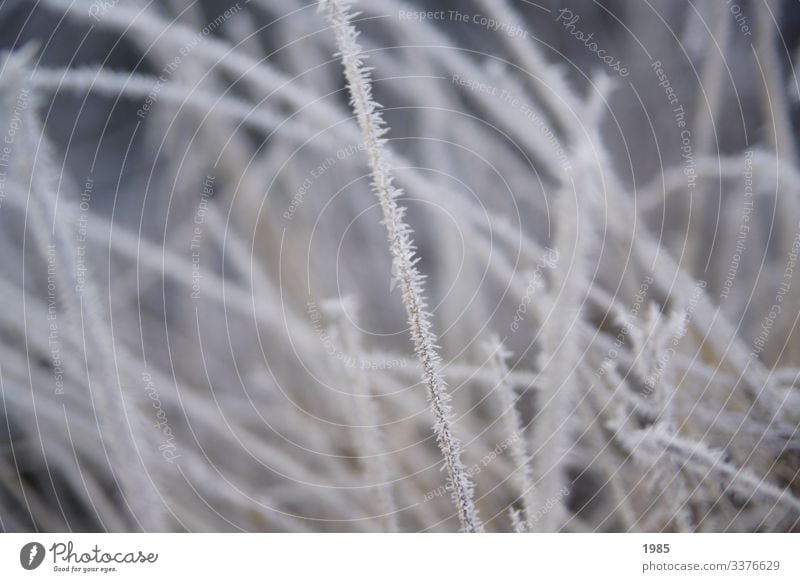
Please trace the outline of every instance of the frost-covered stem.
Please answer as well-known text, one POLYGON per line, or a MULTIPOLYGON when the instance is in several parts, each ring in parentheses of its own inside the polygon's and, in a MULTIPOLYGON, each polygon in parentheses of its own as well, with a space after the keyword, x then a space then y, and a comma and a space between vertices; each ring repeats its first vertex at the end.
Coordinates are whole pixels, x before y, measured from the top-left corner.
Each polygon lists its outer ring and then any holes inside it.
POLYGON ((435 347, 436 339, 432 329, 423 292, 423 276, 415 266, 417 262, 410 228, 404 221, 405 209, 396 202, 402 191, 394 186, 392 172, 382 137, 387 131, 381 114, 372 98, 371 79, 368 70, 363 65, 363 55, 357 40, 357 32, 351 23, 352 14, 348 12, 349 3, 342 0, 325 0, 320 4, 332 26, 340 53, 351 101, 366 148, 372 177, 372 187, 380 202, 392 257, 393 271, 399 282, 417 357, 420 362, 431 408, 435 420, 434 430, 438 444, 442 452, 452 487, 452 495, 463 531, 480 532, 482 527, 473 499, 473 485, 461 460, 461 443, 453 432, 449 396, 445 383, 440 373, 440 358, 435 347))
POLYGON ((576 240, 579 236, 578 203, 570 204, 573 192, 565 188, 559 194, 559 198, 556 202, 557 230, 555 247, 565 259, 554 271, 552 312, 558 315, 558 322, 551 317, 542 330, 542 349, 539 358, 542 375, 542 389, 537 395, 537 411, 533 426, 534 469, 537 477, 534 508, 555 504, 539 523, 539 531, 552 532, 559 530, 565 510, 560 502, 561 496, 558 492, 564 487, 566 478, 564 466, 569 449, 569 429, 571 425, 571 393, 576 381, 574 375, 580 355, 574 344, 578 335, 571 329, 578 326, 575 320, 578 316, 576 306, 580 305, 576 278, 570 269, 580 270, 569 263, 568 257, 575 259, 577 248, 576 240))
POLYGON ((797 160, 797 152, 793 135, 790 129, 792 125, 789 114, 790 108, 787 102, 785 89, 780 76, 781 66, 778 61, 775 45, 778 28, 772 10, 777 7, 777 2, 763 2, 755 10, 755 40, 754 47, 757 69, 756 74, 762 77, 760 100, 764 124, 767 126, 770 145, 779 159, 797 160))
MULTIPOLYGON (((555 67, 550 65, 532 41, 527 43, 527 36, 501 34, 498 39, 505 45, 517 66, 521 67, 528 78, 529 84, 545 108, 549 118, 557 121, 570 139, 575 140, 579 139, 580 128, 573 113, 580 110, 581 104, 573 97, 574 92, 560 71, 555 67)), ((497 21, 508 25, 524 27, 524 22, 517 9, 506 0, 478 0, 479 5, 485 13, 497 21)))
MULTIPOLYGON (((560 178, 561 169, 559 159, 552 145, 540 130, 531 131, 528 118, 499 99, 483 92, 471 92, 470 97, 481 110, 486 118, 492 118, 517 142, 541 162, 540 169, 554 178, 560 178)), ((507 86, 508 80, 505 76, 492 72, 491 67, 480 66, 460 51, 449 50, 456 42, 445 34, 440 27, 433 25, 431 20, 414 21, 411 26, 402 28, 404 44, 424 46, 437 46, 446 49, 432 51, 428 53, 432 61, 448 75, 456 73, 472 79, 485 79, 498 86, 507 86)), ((415 10, 416 5, 400 0, 374 0, 364 4, 364 11, 373 15, 415 10)), ((550 119, 548 112, 540 109, 538 100, 531 100, 525 104, 532 113, 543 119, 550 119)), ((548 77, 545 82, 550 85, 551 92, 559 93, 548 77)), ((546 75, 540 73, 544 81, 546 75)))
MULTIPOLYGON (((714 20, 711 24, 714 28, 710 32, 711 38, 706 47, 706 54, 703 60, 700 80, 699 93, 697 97, 699 105, 695 115, 695 126, 694 135, 696 155, 715 155, 719 149, 719 143, 717 131, 717 124, 721 122, 723 118, 721 113, 722 91, 726 81, 723 75, 726 65, 725 60, 730 42, 733 19, 727 13, 728 7, 721 3, 711 3, 709 7, 710 15, 714 20)), ((698 15, 698 19, 703 18, 698 15)))
POLYGON ((739 493, 749 501, 754 498, 770 502, 783 508, 795 515, 800 514, 800 500, 792 495, 788 489, 782 489, 743 467, 738 467, 725 460, 722 452, 712 450, 705 443, 683 438, 655 427, 640 431, 634 435, 627 435, 623 432, 616 433, 624 447, 637 457, 652 458, 655 465, 660 455, 666 454, 682 463, 686 470, 698 475, 703 480, 712 475, 720 479, 726 488, 739 493))
POLYGON ((302 144, 311 138, 322 140, 322 146, 333 143, 324 135, 317 135, 317 130, 297 119, 275 114, 266 107, 267 98, 257 103, 251 103, 226 93, 218 94, 176 82, 161 83, 158 78, 138 73, 120 72, 89 68, 47 69, 36 70, 31 79, 36 89, 52 92, 66 92, 93 93, 117 98, 123 96, 133 100, 147 98, 158 86, 158 101, 181 109, 185 108, 204 114, 203 120, 213 113, 263 131, 270 137, 278 133, 293 143, 302 144))
POLYGON ((513 462, 515 466, 514 477, 521 494, 523 505, 525 522, 523 525, 525 530, 529 529, 535 509, 534 486, 534 480, 523 436, 523 428, 519 412, 516 406, 517 397, 509 380, 509 370, 507 362, 512 355, 498 339, 492 345, 488 346, 492 357, 492 365, 496 375, 496 383, 505 430, 511 442, 509 450, 513 462))
MULTIPOLYGON (((374 485, 373 489, 377 510, 381 512, 380 518, 387 532, 398 532, 397 511, 393 488, 390 477, 390 470, 384 452, 386 440, 383 427, 379 425, 380 414, 374 402, 374 395, 365 372, 345 362, 344 367, 346 376, 354 391, 353 404, 347 408, 354 421, 354 444, 358 452, 359 460, 368 481, 374 485), (374 426, 368 427, 371 422, 374 426)), ((343 301, 334 300, 325 302, 322 310, 333 320, 329 330, 334 341, 341 340, 348 357, 360 362, 365 357, 356 333, 345 324, 343 301)), ((352 314, 356 309, 353 301, 347 311, 352 314)))
POLYGON ((565 470, 566 458, 572 447, 573 399, 580 389, 578 370, 585 352, 581 311, 593 282, 587 282, 585 273, 591 272, 588 258, 597 236, 585 218, 600 210, 598 184, 602 183, 593 142, 598 139, 597 131, 612 84, 607 76, 599 76, 594 83, 595 93, 586 101, 585 108, 587 131, 574 149, 574 170, 568 173, 555 201, 555 249, 561 258, 553 271, 550 308, 551 314, 543 326, 541 336, 540 368, 542 372, 542 390, 537 395, 537 413, 533 424, 534 472, 538 480, 534 491, 535 507, 552 506, 539 523, 540 531, 557 531, 565 520, 562 489, 566 486, 567 478, 565 470))

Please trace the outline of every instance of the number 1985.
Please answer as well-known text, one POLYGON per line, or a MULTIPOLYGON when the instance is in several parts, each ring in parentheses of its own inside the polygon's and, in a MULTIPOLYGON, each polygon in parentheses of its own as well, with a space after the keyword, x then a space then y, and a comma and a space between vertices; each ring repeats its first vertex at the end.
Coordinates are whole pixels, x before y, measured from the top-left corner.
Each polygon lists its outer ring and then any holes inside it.
POLYGON ((652 554, 654 553, 665 554, 670 552, 670 548, 668 543, 662 544, 657 544, 652 543, 648 544, 643 544, 643 549, 646 554, 652 554))

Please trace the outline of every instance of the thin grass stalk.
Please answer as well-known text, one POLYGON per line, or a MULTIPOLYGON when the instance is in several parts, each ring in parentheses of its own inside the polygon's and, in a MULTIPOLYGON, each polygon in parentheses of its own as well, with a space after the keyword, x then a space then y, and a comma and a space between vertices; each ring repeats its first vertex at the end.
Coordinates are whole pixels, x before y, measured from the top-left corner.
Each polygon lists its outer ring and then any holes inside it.
POLYGON ((461 527, 465 532, 477 532, 483 529, 473 498, 473 484, 461 459, 461 442, 454 432, 449 396, 445 382, 440 372, 440 360, 424 294, 424 277, 415 266, 418 261, 410 229, 404 219, 406 209, 395 202, 403 192, 393 185, 393 171, 384 147, 383 136, 387 131, 382 115, 372 97, 371 76, 363 64, 364 57, 357 41, 358 34, 351 22, 354 15, 349 12, 349 3, 338 0, 326 0, 319 5, 324 11, 336 37, 353 109, 360 127, 368 155, 373 189, 380 202, 392 257, 393 272, 399 283, 417 356, 423 368, 423 378, 427 387, 430 405, 435 420, 434 431, 444 459, 461 527))

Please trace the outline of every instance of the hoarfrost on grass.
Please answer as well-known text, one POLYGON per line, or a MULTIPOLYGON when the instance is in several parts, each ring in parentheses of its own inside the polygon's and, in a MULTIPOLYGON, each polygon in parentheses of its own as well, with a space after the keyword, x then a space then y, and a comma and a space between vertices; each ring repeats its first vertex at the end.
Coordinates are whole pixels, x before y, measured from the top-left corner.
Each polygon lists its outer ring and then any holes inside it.
POLYGON ((754 2, 746 30, 723 9, 662 2, 618 5, 613 23, 590 4, 477 0, 433 18, 401 0, 300 2, 293 0, 194 4, 49 0, 0 6, 4 42, 0 72, 0 217, 2 238, 0 390, 5 425, 0 457, 0 524, 7 531, 796 531, 800 522, 800 340, 800 287, 795 280, 800 243, 800 185, 794 124, 797 115, 796 40, 775 25, 799 18, 789 4, 754 2), (602 49, 620 68, 598 58, 602 49))

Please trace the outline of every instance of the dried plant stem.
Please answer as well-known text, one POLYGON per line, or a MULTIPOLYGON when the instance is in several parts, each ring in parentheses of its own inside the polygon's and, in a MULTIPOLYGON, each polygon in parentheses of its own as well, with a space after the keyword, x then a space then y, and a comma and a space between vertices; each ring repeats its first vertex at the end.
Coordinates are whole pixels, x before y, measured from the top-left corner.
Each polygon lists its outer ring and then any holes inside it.
MULTIPOLYGON (((505 347, 498 337, 493 345, 488 346, 491 354, 493 367, 497 376, 496 383, 505 430, 511 442, 509 450, 515 466, 514 473, 514 478, 520 491, 524 512, 524 522, 520 524, 512 523, 515 531, 529 531, 535 509, 534 486, 534 481, 528 453, 525 446, 523 424, 516 403, 518 398, 509 380, 508 360, 512 354, 505 347)), ((513 521, 516 520, 515 512, 512 512, 513 521)))
MULTIPOLYGON (((518 64, 528 78, 528 84, 543 106, 550 118, 556 120, 571 140, 579 140, 581 128, 574 116, 581 106, 577 99, 573 99, 573 93, 561 71, 549 65, 534 43, 518 35, 504 35, 499 37, 513 58, 514 64, 518 64)), ((493 17, 496 21, 524 27, 524 21, 516 8, 505 0, 479 0, 479 4, 485 13, 493 17)))
POLYGON ((781 66, 778 62, 778 54, 775 49, 777 25, 773 11, 777 11, 777 2, 766 2, 762 9, 755 11, 755 61, 758 69, 755 73, 761 80, 760 101, 764 123, 768 129, 767 133, 769 144, 779 159, 797 160, 797 150, 791 130, 792 124, 788 113, 791 109, 786 103, 786 95, 780 75, 781 66))
MULTIPOLYGON (((386 439, 383 427, 378 424, 365 430, 370 423, 375 423, 382 417, 375 403, 375 395, 365 372, 344 364, 345 374, 354 392, 352 405, 348 410, 354 421, 354 442, 365 477, 373 487, 372 492, 384 531, 393 532, 399 531, 397 519, 397 508, 390 476, 390 471, 384 451, 386 439)), ((332 337, 342 342, 350 357, 361 359, 364 355, 356 332, 346 325, 342 303, 330 301, 322 307, 333 322, 329 329, 332 337)), ((349 309, 355 310, 355 301, 349 309)))
POLYGON ((718 478, 726 490, 737 492, 748 501, 754 498, 761 498, 793 514, 800 512, 800 500, 793 496, 788 489, 782 489, 744 467, 738 467, 725 460, 723 452, 711 449, 705 443, 677 436, 657 427, 651 427, 629 436, 619 432, 617 436, 622 442, 624 447, 638 457, 655 457, 655 465, 660 456, 666 454, 682 463, 686 470, 697 475, 703 480, 713 476, 718 478))
POLYGON ((396 199, 402 192, 393 185, 392 170, 385 151, 382 136, 386 131, 383 119, 371 94, 371 81, 368 70, 364 68, 362 51, 357 41, 357 32, 351 23, 352 14, 348 13, 348 4, 340 0, 326 0, 320 4, 334 30, 353 107, 368 154, 373 189, 380 201, 393 261, 393 270, 399 282, 417 356, 421 363, 430 403, 435 420, 434 429, 438 444, 442 452, 452 488, 452 495, 463 530, 469 532, 481 531, 482 527, 473 500, 473 485, 461 460, 461 443, 453 432, 450 405, 446 385, 439 371, 440 359, 435 347, 435 336, 432 330, 423 293, 423 276, 417 269, 411 230, 404 220, 405 208, 397 204, 396 199))

